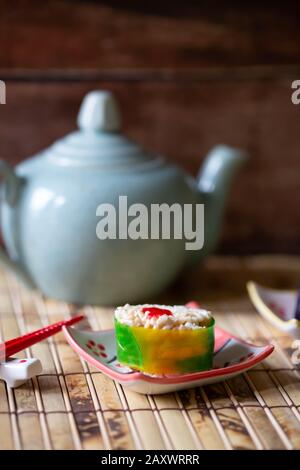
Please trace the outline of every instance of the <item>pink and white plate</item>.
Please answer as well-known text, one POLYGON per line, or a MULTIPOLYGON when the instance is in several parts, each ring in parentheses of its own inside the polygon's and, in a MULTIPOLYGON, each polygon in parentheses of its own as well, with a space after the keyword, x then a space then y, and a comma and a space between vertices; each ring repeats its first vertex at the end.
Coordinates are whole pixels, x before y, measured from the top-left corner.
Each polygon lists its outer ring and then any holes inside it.
POLYGON ((90 331, 69 327, 63 327, 64 334, 71 347, 84 359, 105 374, 130 390, 144 394, 158 394, 171 392, 212 383, 228 379, 249 369, 256 365, 272 353, 274 346, 270 344, 263 346, 256 346, 246 342, 217 327, 215 329, 215 348, 213 369, 206 371, 173 376, 150 376, 130 369, 119 364, 116 357, 115 333, 113 329, 101 331, 90 331))
POLYGON ((250 299, 257 310, 266 320, 279 329, 284 332, 292 335, 297 338, 300 338, 300 292, 284 290, 278 290, 264 287, 252 281, 248 281, 247 286, 250 299))

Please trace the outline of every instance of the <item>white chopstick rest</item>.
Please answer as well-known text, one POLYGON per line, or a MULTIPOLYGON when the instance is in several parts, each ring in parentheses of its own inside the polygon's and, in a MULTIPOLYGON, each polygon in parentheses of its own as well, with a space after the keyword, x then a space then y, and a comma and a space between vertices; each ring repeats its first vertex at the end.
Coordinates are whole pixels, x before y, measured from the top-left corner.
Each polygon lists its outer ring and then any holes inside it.
POLYGON ((7 383, 8 387, 13 388, 19 387, 27 381, 31 379, 42 372, 42 366, 40 360, 36 358, 9 358, 4 362, 0 363, 0 377, 7 383))

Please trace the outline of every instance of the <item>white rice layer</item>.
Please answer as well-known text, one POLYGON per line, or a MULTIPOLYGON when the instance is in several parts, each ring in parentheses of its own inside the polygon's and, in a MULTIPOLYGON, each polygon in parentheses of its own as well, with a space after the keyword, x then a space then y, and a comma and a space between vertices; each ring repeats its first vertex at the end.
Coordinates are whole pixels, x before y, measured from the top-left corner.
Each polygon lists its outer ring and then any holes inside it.
POLYGON ((173 329, 177 330, 190 329, 197 329, 206 327, 210 324, 212 317, 209 311, 199 308, 192 308, 184 306, 172 306, 151 304, 137 305, 132 305, 126 304, 126 305, 119 307, 115 310, 115 318, 121 323, 133 327, 140 327, 158 329, 173 329), (163 315, 157 317, 153 316, 149 318, 149 312, 145 311, 146 312, 141 311, 147 307, 155 307, 171 311, 172 315, 163 314, 163 315))

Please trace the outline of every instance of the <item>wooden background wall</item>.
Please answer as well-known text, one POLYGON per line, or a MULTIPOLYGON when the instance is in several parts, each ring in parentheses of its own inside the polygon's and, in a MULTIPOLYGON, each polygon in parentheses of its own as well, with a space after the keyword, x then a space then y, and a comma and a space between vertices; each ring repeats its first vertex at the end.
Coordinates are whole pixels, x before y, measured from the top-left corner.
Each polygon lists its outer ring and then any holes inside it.
POLYGON ((0 105, 0 157, 15 163, 41 149, 74 128, 77 109, 83 94, 94 88, 106 88, 116 92, 124 112, 124 131, 152 150, 164 153, 195 175, 204 156, 213 144, 222 142, 247 149, 250 155, 249 163, 240 174, 231 194, 223 238, 218 250, 224 253, 284 252, 300 253, 300 106, 291 104, 291 81, 300 78, 300 2, 216 1, 177 1, 149 2, 137 0, 128 1, 22 0, 0 0, 0 78, 7 82, 7 105, 0 105))

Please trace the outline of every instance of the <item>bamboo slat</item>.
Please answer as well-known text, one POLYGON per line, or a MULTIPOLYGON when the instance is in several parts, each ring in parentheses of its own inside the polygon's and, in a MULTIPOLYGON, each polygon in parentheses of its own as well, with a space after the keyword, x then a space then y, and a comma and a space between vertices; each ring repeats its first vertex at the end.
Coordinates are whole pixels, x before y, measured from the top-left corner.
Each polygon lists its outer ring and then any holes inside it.
POLYGON ((36 450, 45 448, 41 429, 39 416, 38 413, 25 413, 18 416, 18 424, 20 431, 20 435, 22 447, 25 450, 36 450))
POLYGON ((13 436, 12 427, 9 414, 0 414, 0 429, 6 431, 0 433, 0 449, 7 450, 12 450, 15 448, 13 440, 13 436))
POLYGON ((209 450, 219 450, 226 449, 224 442, 218 431, 216 424, 209 410, 205 408, 199 408, 197 411, 196 409, 188 410, 187 412, 194 427, 203 448, 209 450))
POLYGON ((38 383, 40 389, 43 406, 46 413, 61 412, 65 412, 66 408, 61 391, 59 380, 56 375, 41 375, 38 379, 38 383))
POLYGON ((111 448, 115 450, 123 450, 130 449, 134 448, 134 440, 129 428, 125 413, 121 411, 108 411, 104 413, 105 421, 107 427, 107 431, 110 439, 111 444, 111 448))
POLYGON ((9 412, 9 408, 8 399, 7 395, 6 388, 5 384, 3 380, 0 380, 0 413, 5 413, 9 412))
POLYGON ((163 450, 165 447, 163 438, 160 431, 159 427, 151 410, 139 410, 132 412, 132 416, 142 443, 142 448, 148 450, 163 450))
POLYGON ((102 374, 98 372, 93 374, 92 377, 93 382, 101 407, 102 411, 117 410, 122 409, 122 406, 119 395, 115 386, 114 382, 107 377, 102 374))
POLYGON ((72 432, 69 420, 67 415, 63 413, 52 413, 47 413, 47 424, 51 438, 51 447, 55 450, 63 449, 65 450, 69 450, 76 449, 72 438, 72 432))
POLYGON ((292 444, 292 448, 296 449, 300 449, 300 423, 293 413, 292 410, 286 407, 280 407, 276 408, 273 408, 271 411, 274 416, 283 430, 285 434, 292 444))
POLYGON ((272 372, 284 389, 290 399, 295 406, 300 406, 300 384, 299 375, 297 372, 288 370, 280 370, 272 372))
POLYGON ((191 433, 188 427, 180 410, 174 409, 162 409, 160 413, 163 423, 171 441, 173 449, 182 450, 194 450, 198 448, 191 433))

